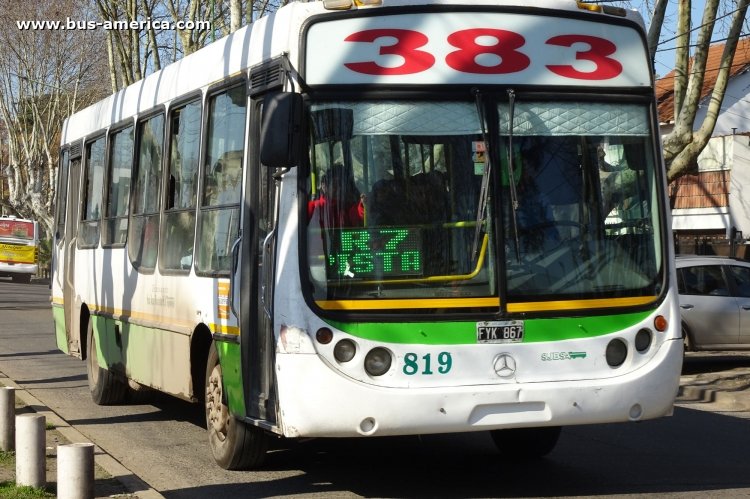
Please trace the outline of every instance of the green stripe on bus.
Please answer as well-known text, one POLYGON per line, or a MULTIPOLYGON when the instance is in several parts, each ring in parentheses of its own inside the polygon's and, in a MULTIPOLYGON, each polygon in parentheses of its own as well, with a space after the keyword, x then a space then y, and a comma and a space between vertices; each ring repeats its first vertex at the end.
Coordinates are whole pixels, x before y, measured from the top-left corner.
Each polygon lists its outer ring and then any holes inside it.
POLYGON ((56 346, 64 353, 70 354, 69 346, 65 328, 65 323, 64 308, 52 305, 52 310, 55 329, 56 346))
MULTIPOLYGON (((356 337, 373 341, 406 344, 446 345, 451 344, 476 344, 476 322, 444 322, 380 323, 349 323, 330 320, 330 325, 356 337)), ((597 337, 613 333, 630 327, 643 321, 652 311, 634 313, 570 318, 532 319, 524 320, 524 343, 544 342, 597 337)))
POLYGON ((231 413, 237 415, 246 415, 242 378, 242 367, 240 345, 232 342, 217 341, 216 346, 219 356, 222 372, 224 388, 228 406, 231 413))

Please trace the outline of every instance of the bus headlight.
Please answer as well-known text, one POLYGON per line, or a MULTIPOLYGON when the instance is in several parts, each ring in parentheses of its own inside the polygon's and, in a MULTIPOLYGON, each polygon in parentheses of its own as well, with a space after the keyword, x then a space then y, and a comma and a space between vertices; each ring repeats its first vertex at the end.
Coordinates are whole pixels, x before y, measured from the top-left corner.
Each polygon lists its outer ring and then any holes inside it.
POLYGON ((627 356, 627 346, 623 340, 619 339, 612 339, 607 346, 605 355, 607 363, 612 367, 618 367, 623 364, 627 356))
POLYGON ((380 376, 386 373, 390 369, 392 362, 392 357, 389 351, 381 347, 376 347, 368 352, 365 358, 364 366, 367 373, 372 376, 380 376))
POLYGON ((356 353, 356 346, 354 342, 348 339, 342 339, 335 345, 334 350, 334 357, 338 362, 343 363, 348 362, 352 360, 356 353))
POLYGON ((635 347, 638 352, 643 353, 647 351, 651 345, 652 337, 651 330, 644 328, 639 330, 636 334, 635 339, 635 347))

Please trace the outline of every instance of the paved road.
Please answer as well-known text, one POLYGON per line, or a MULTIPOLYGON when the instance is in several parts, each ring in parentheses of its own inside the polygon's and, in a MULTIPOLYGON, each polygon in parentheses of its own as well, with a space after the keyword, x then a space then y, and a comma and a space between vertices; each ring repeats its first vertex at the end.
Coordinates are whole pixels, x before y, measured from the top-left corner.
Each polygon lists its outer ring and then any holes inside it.
POLYGON ((62 354, 55 348, 47 288, 43 285, 22 285, 0 280, 0 372, 18 383, 168 499, 280 497, 608 497, 616 494, 625 497, 750 497, 750 421, 745 396, 750 401, 750 357, 742 354, 689 354, 684 375, 684 401, 671 418, 639 423, 566 428, 556 449, 546 459, 532 465, 500 460, 489 438, 485 433, 403 438, 289 441, 277 441, 262 472, 227 472, 216 467, 208 453, 200 408, 159 394, 141 405, 98 407, 89 400, 84 364, 62 354))

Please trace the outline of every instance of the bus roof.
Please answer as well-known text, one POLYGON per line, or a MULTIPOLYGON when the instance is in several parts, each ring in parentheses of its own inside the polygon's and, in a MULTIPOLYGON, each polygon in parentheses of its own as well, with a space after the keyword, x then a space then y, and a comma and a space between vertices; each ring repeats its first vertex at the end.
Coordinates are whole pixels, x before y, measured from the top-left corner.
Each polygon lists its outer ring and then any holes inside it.
MULTIPOLYGON (((176 98, 225 80, 239 74, 244 70, 285 53, 294 61, 298 60, 299 50, 299 35, 303 22, 312 15, 341 12, 326 9, 323 1, 309 2, 293 2, 241 29, 216 41, 104 99, 72 115, 65 120, 61 136, 61 145, 68 144, 166 103, 176 98)), ((440 5, 517 7, 540 12, 549 10, 585 12, 576 0, 382 0, 379 7, 359 7, 359 9, 375 9, 387 7, 440 5)), ((622 11, 627 18, 643 27, 643 21, 636 11, 622 11)), ((592 16, 610 16, 591 11, 592 16)))

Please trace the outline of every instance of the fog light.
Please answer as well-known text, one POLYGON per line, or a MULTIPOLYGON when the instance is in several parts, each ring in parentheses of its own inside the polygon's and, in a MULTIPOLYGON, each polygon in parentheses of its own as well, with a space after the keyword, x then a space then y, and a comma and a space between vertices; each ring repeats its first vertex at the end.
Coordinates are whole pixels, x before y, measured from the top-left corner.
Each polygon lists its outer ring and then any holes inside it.
POLYGON ((648 350, 651 344, 652 339, 652 335, 649 329, 644 328, 638 331, 635 337, 635 347, 638 352, 642 353, 648 350))
POLYGON ((356 346, 354 342, 348 339, 343 339, 336 344, 334 348, 334 356, 337 361, 341 363, 350 362, 356 353, 356 346))
POLYGON ((364 366, 367 373, 373 376, 380 376, 386 373, 390 368, 392 362, 392 358, 390 352, 384 348, 380 347, 376 347, 368 352, 365 358, 364 366))
POLYGON ((618 367, 623 364, 627 356, 627 346, 623 340, 619 339, 612 339, 607 346, 605 355, 607 363, 612 367, 618 367))
POLYGON ((316 333, 316 338, 319 343, 324 344, 329 344, 333 338, 333 333, 328 327, 324 327, 319 329, 316 333))

